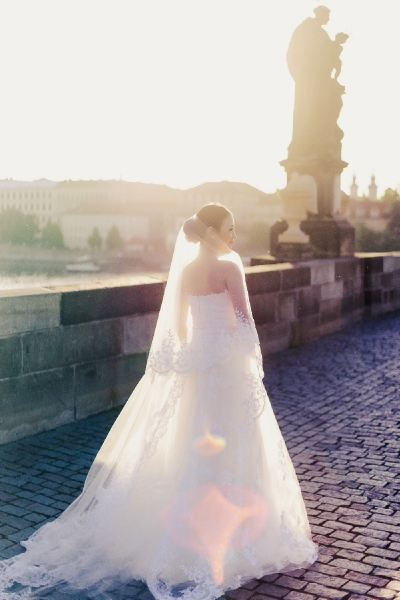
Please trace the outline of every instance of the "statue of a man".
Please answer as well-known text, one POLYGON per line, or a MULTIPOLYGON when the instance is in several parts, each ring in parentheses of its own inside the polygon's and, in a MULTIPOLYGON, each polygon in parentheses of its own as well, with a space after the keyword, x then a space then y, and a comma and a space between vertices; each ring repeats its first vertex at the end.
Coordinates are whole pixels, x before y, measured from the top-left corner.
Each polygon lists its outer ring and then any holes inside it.
POLYGON ((348 38, 347 34, 339 33, 333 41, 323 27, 329 22, 330 10, 324 6, 317 6, 314 11, 314 18, 308 17, 297 27, 292 36, 287 53, 287 61, 290 72, 295 82, 295 102, 293 122, 293 137, 289 149, 289 157, 293 158, 302 157, 322 156, 332 158, 340 158, 343 133, 336 123, 343 105, 341 97, 344 92, 344 86, 338 83, 337 79, 340 73, 342 63, 340 57, 342 50, 342 45, 348 38))

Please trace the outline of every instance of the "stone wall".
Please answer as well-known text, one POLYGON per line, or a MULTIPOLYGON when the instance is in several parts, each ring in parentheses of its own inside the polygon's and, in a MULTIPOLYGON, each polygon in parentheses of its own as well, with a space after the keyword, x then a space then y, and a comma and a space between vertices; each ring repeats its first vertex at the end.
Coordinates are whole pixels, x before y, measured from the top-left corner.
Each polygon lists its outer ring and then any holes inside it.
POLYGON ((156 277, 142 276, 129 278, 125 281, 118 280, 80 285, 5 291, 0 292, 0 324, 1 328, 0 347, 0 443, 4 443, 100 412, 122 403, 129 395, 144 371, 147 355, 163 294, 166 275, 156 277))
POLYGON ((350 323, 362 318, 363 310, 362 275, 360 260, 355 259, 324 259, 293 265, 284 263, 267 267, 268 271, 264 273, 262 265, 253 267, 247 277, 253 312, 259 334, 263 355, 298 345, 313 338, 337 331, 350 323), (262 285, 258 287, 253 284, 259 269, 262 285))
POLYGON ((361 261, 363 272, 364 310, 365 316, 374 316, 399 309, 400 271, 400 251, 392 254, 381 253, 377 254, 361 253, 357 254, 361 261))
MULTIPOLYGON (((5 291, 0 292, 0 443, 4 443, 100 412, 122 403, 128 398, 143 372, 165 285, 166 274, 133 276, 129 278, 84 284, 5 291)), ((318 260, 294 264, 256 265, 246 269, 246 278, 263 354, 273 353, 338 330, 363 317, 400 309, 400 255, 363 255, 349 259, 318 260)), ((262 256, 253 260, 262 263, 262 256)))

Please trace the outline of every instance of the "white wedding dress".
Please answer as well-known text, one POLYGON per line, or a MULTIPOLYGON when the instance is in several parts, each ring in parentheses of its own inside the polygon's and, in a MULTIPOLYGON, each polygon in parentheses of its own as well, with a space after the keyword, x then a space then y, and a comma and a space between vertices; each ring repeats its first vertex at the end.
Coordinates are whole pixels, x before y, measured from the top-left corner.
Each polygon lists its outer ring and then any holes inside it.
POLYGON ((263 386, 261 357, 254 325, 235 312, 229 291, 203 296, 188 296, 190 333, 184 344, 177 344, 173 330, 167 330, 158 348, 151 351, 146 372, 109 433, 88 475, 82 494, 58 519, 45 525, 25 542, 26 552, 0 564, 0 598, 27 598, 60 585, 93 597, 107 597, 106 591, 131 580, 144 580, 156 599, 212 600, 250 580, 268 574, 307 566, 316 560, 316 547, 311 540, 309 525, 297 478, 263 386), (17 581, 23 588, 10 588, 17 581))

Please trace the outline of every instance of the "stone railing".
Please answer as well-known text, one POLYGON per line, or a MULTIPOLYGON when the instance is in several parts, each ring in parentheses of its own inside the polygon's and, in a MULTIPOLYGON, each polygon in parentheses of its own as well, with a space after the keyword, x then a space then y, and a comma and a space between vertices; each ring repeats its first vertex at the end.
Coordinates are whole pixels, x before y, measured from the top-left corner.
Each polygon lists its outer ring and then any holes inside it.
POLYGON ((370 254, 363 253, 351 258, 324 259, 295 263, 279 263, 272 266, 268 257, 254 257, 247 278, 253 312, 258 328, 263 355, 297 345, 316 337, 339 331, 351 323, 366 316, 373 316, 400 309, 400 253, 370 254), (255 269, 261 269, 264 286, 261 298, 251 283, 255 269), (266 271, 262 271, 265 267, 262 263, 270 263, 266 271))
MULTIPOLYGON (((127 399, 144 371, 147 356, 165 286, 166 274, 153 274, 87 284, 0 291, 0 443, 4 443, 97 413, 123 403, 127 399)), ((267 354, 295 346, 313 338, 339 330, 362 317, 400 309, 400 255, 363 255, 350 259, 326 259, 294 264, 256 265, 246 269, 246 277, 253 312, 259 333, 263 353, 267 354)), ((257 257, 254 262, 263 262, 262 257, 257 257)))

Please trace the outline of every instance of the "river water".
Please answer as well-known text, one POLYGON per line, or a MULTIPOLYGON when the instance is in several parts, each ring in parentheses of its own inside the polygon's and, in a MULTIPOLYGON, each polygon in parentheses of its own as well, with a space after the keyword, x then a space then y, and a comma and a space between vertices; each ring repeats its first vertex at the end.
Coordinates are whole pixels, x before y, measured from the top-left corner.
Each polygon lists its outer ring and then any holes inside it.
MULTIPOLYGON (((132 261, 121 260, 104 267, 98 272, 70 272, 66 270, 67 261, 53 260, 27 260, 23 258, 10 260, 0 257, 0 290, 61 285, 91 281, 101 281, 109 279, 121 279, 141 273, 165 272, 169 270, 170 256, 161 256, 157 258, 151 257, 147 261, 145 257, 132 261)), ((247 257, 242 257, 243 264, 248 265, 251 260, 247 257)), ((68 262, 74 262, 73 258, 68 262)))
POLYGON ((0 290, 61 285, 76 283, 81 283, 87 281, 101 281, 109 279, 123 279, 141 272, 158 271, 164 271, 168 270, 168 265, 160 265, 161 268, 144 267, 143 264, 133 265, 126 266, 122 264, 117 268, 95 272, 70 272, 66 270, 66 264, 62 263, 43 261, 38 262, 34 261, 5 261, 0 259, 0 290))

